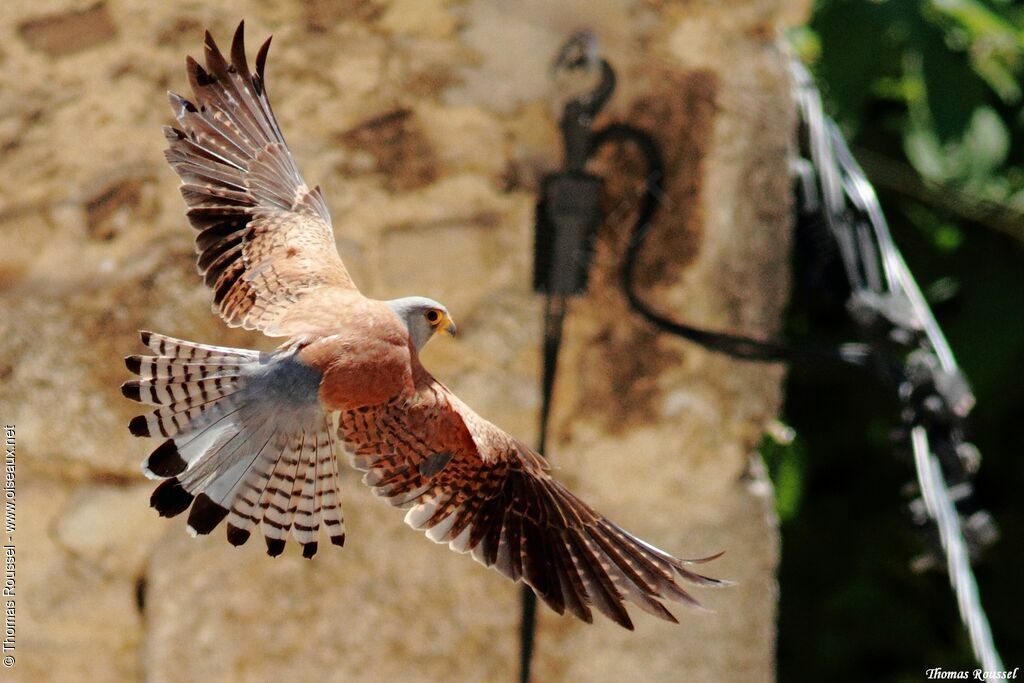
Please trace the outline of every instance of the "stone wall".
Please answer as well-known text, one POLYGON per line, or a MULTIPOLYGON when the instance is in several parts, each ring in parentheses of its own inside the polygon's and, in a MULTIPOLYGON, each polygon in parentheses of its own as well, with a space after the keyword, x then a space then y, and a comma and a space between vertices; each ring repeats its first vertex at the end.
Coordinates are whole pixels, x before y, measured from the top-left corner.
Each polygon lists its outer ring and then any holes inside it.
MULTIPOLYGON (((135 410, 120 394, 123 355, 140 352, 135 330, 145 328, 211 343, 270 349, 274 342, 225 327, 209 312, 209 294, 198 281, 176 181, 162 157, 167 88, 185 92, 184 54, 199 54, 206 25, 225 43, 239 18, 246 18, 250 50, 273 31, 268 83, 278 117, 307 180, 325 187, 340 250, 361 289, 379 298, 419 292, 445 302, 461 326, 459 340, 433 342, 424 363, 478 411, 529 442, 536 438, 541 303, 530 289, 533 202, 539 177, 559 164, 559 140, 548 98, 547 68, 558 45, 580 25, 595 29, 621 78, 605 119, 628 119, 650 129, 662 143, 669 171, 667 201, 643 264, 643 284, 659 307, 689 321, 755 335, 774 332, 786 299, 789 216, 786 152, 792 113, 776 29, 807 11, 802 0, 738 0, 729 3, 604 0, 593 2, 395 0, 188 2, 48 0, 4 3, 0 11, 0 417, 17 428, 18 479, 16 679, 28 681, 123 680, 513 680, 517 666, 518 587, 406 529, 398 515, 347 476, 343 488, 349 543, 306 562, 293 547, 271 560, 258 542, 232 549, 219 534, 191 540, 181 519, 161 520, 147 507, 150 487, 137 468, 151 444, 131 438, 125 426, 135 410)), ((535 681, 772 680, 778 543, 770 489, 751 454, 780 403, 782 370, 723 358, 649 330, 625 306, 615 280, 640 164, 630 150, 607 150, 595 164, 608 179, 610 220, 601 235, 591 294, 572 305, 554 411, 551 455, 560 477, 618 523, 682 557, 728 551, 708 572, 739 584, 697 594, 714 612, 678 610, 679 627, 637 614, 634 634, 603 621, 589 627, 540 608, 535 681)))

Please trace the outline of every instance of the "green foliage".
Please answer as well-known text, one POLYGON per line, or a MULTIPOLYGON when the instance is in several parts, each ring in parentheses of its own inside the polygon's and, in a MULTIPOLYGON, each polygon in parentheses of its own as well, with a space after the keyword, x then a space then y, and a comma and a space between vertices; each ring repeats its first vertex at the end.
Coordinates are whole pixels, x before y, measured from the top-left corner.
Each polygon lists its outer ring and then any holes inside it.
POLYGON ((1019 81, 1024 68, 1024 13, 1012 3, 989 0, 825 0, 818 3, 810 28, 799 31, 794 42, 797 49, 815 68, 834 114, 855 142, 888 138, 900 144, 887 147, 889 154, 909 163, 924 180, 963 194, 965 201, 993 203, 1018 211, 1024 208, 1021 180, 1024 176, 1024 127, 1018 110, 1023 96, 1019 81))
MULTIPOLYGON (((984 455, 976 483, 977 504, 994 514, 1003 535, 975 570, 997 645, 1010 669, 1024 660, 1024 634, 1019 627, 1019 607, 1024 604, 1024 517, 1019 501, 1024 485, 1024 382, 1020 381, 1024 358, 1024 221, 996 223, 985 211, 959 210, 961 204, 994 205, 1012 215, 1024 209, 1024 97, 1019 81, 1024 73, 1024 5, 996 0, 821 0, 809 26, 792 32, 793 48, 812 66, 830 112, 840 123, 876 187, 897 243, 931 303, 979 399, 967 434, 984 455), (871 173, 870 159, 889 161, 887 179, 871 173)), ((863 374, 794 363, 790 370, 784 418, 799 436, 790 439, 764 438, 760 448, 775 486, 783 536, 778 654, 780 681, 917 681, 929 667, 971 670, 976 667, 945 575, 940 571, 914 574, 910 562, 928 546, 906 519, 904 487, 914 479, 912 464, 895 456, 889 433, 898 426, 899 406, 891 390, 863 374)), ((787 328, 790 339, 832 345, 853 336, 841 313, 815 310, 813 291, 797 288, 787 328)))
POLYGON ((780 521, 786 522, 798 514, 803 493, 805 461, 805 448, 792 428, 777 423, 775 429, 763 436, 759 449, 774 485, 776 508, 780 521))

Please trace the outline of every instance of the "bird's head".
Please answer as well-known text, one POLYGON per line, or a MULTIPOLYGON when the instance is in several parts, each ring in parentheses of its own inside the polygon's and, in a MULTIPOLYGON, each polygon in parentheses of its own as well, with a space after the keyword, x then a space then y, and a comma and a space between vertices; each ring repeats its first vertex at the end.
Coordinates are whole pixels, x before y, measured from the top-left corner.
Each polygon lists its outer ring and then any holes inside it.
POLYGON ((406 297, 386 302, 406 326, 418 352, 438 332, 446 333, 452 336, 456 334, 456 326, 444 305, 427 297, 406 297))

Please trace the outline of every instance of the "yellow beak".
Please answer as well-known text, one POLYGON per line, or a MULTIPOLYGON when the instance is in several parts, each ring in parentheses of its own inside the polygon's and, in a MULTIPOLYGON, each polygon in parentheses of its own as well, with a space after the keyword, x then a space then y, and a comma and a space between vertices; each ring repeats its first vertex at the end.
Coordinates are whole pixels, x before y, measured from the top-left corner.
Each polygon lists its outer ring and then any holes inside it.
POLYGON ((457 334, 457 327, 453 320, 447 315, 442 322, 444 332, 453 337, 457 334))

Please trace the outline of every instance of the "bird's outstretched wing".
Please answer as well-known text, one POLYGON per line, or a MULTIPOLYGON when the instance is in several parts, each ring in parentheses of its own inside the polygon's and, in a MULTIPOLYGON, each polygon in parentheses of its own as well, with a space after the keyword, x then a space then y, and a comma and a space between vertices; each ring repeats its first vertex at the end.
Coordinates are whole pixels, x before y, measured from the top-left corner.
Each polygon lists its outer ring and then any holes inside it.
POLYGON ((236 29, 228 61, 207 31, 205 38, 205 68, 189 56, 186 65, 194 101, 169 92, 170 102, 179 126, 164 128, 169 147, 164 155, 182 180, 181 192, 189 208, 186 214, 197 233, 195 240, 199 271, 214 292, 214 309, 229 325, 261 330, 273 337, 292 333, 281 320, 289 307, 307 294, 327 288, 356 291, 335 245, 329 213, 319 188, 310 189, 302 179, 273 114, 265 87, 264 66, 270 42, 268 38, 257 54, 255 75, 249 70, 243 41, 244 23, 236 29))
POLYGON ((664 620, 678 622, 661 600, 700 606, 679 584, 679 578, 696 585, 711 586, 727 583, 692 572, 686 565, 715 559, 681 560, 642 541, 599 514, 552 477, 542 457, 470 409, 442 385, 424 372, 415 396, 377 408, 341 413, 339 430, 353 454, 353 465, 366 472, 362 481, 396 507, 409 508, 404 521, 436 541, 471 556, 515 581, 522 580, 558 614, 568 611, 588 623, 592 621, 592 607, 627 629, 634 628, 623 602, 629 602, 664 620))

